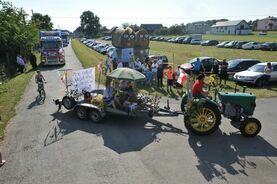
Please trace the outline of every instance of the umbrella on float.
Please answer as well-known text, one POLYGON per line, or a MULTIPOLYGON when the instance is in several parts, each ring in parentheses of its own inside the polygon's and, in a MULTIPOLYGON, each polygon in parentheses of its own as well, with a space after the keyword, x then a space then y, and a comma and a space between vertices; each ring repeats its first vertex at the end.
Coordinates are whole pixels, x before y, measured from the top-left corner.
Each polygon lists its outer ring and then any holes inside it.
POLYGON ((118 68, 116 69, 110 73, 107 77, 113 79, 123 80, 138 81, 145 80, 145 75, 144 75, 141 73, 135 70, 128 68, 118 68))

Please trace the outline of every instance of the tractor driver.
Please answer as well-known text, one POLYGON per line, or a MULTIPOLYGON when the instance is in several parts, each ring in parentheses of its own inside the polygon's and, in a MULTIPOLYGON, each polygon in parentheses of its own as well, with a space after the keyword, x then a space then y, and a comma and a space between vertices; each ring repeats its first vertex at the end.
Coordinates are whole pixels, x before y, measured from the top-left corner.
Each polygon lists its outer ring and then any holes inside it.
POLYGON ((197 79, 193 85, 192 90, 193 97, 200 97, 205 98, 209 96, 208 92, 204 92, 203 89, 203 85, 205 85, 204 78, 205 80, 205 76, 204 74, 200 74, 197 78, 197 79))

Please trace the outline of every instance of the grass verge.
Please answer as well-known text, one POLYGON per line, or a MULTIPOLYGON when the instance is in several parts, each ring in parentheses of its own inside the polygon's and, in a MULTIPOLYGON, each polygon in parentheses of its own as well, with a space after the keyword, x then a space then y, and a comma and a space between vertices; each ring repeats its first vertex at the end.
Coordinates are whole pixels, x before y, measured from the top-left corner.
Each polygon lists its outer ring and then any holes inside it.
MULTIPOLYGON (((16 111, 15 110, 16 104, 20 101, 22 96, 24 93, 25 89, 32 77, 34 73, 34 72, 31 68, 30 64, 28 64, 28 68, 26 72, 18 75, 13 78, 10 79, 6 82, 0 85, 0 115, 1 119, 0 120, 0 141, 4 139, 5 129, 9 121, 12 117, 16 115, 16 111)), ((39 61, 39 56, 37 53, 37 58, 39 61)))

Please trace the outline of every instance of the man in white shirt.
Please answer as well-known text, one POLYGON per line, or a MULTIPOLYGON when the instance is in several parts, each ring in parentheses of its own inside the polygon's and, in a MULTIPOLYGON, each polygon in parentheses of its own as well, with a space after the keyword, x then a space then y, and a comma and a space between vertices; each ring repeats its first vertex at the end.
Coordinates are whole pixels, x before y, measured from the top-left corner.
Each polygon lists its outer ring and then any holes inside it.
POLYGON ((158 59, 157 65, 158 64, 159 65, 163 65, 163 61, 162 58, 158 59))

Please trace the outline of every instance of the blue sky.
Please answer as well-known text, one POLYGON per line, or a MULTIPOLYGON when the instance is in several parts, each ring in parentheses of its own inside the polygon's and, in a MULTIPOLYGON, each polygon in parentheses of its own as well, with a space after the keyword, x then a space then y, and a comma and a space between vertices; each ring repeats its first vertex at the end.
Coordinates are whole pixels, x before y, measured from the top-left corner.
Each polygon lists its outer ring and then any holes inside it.
POLYGON ((160 23, 165 26, 169 26, 174 24, 187 23, 195 21, 214 19, 226 18, 233 20, 243 19, 248 20, 263 18, 267 16, 277 16, 277 0, 205 0, 139 0, 135 1, 125 0, 9 0, 17 7, 22 7, 29 14, 31 14, 31 10, 44 14, 48 14, 51 18, 55 28, 68 29, 72 31, 80 25, 80 16, 83 11, 89 10, 95 13, 100 19, 101 24, 110 28, 114 26, 119 26, 125 22, 139 25, 142 23, 160 23))

